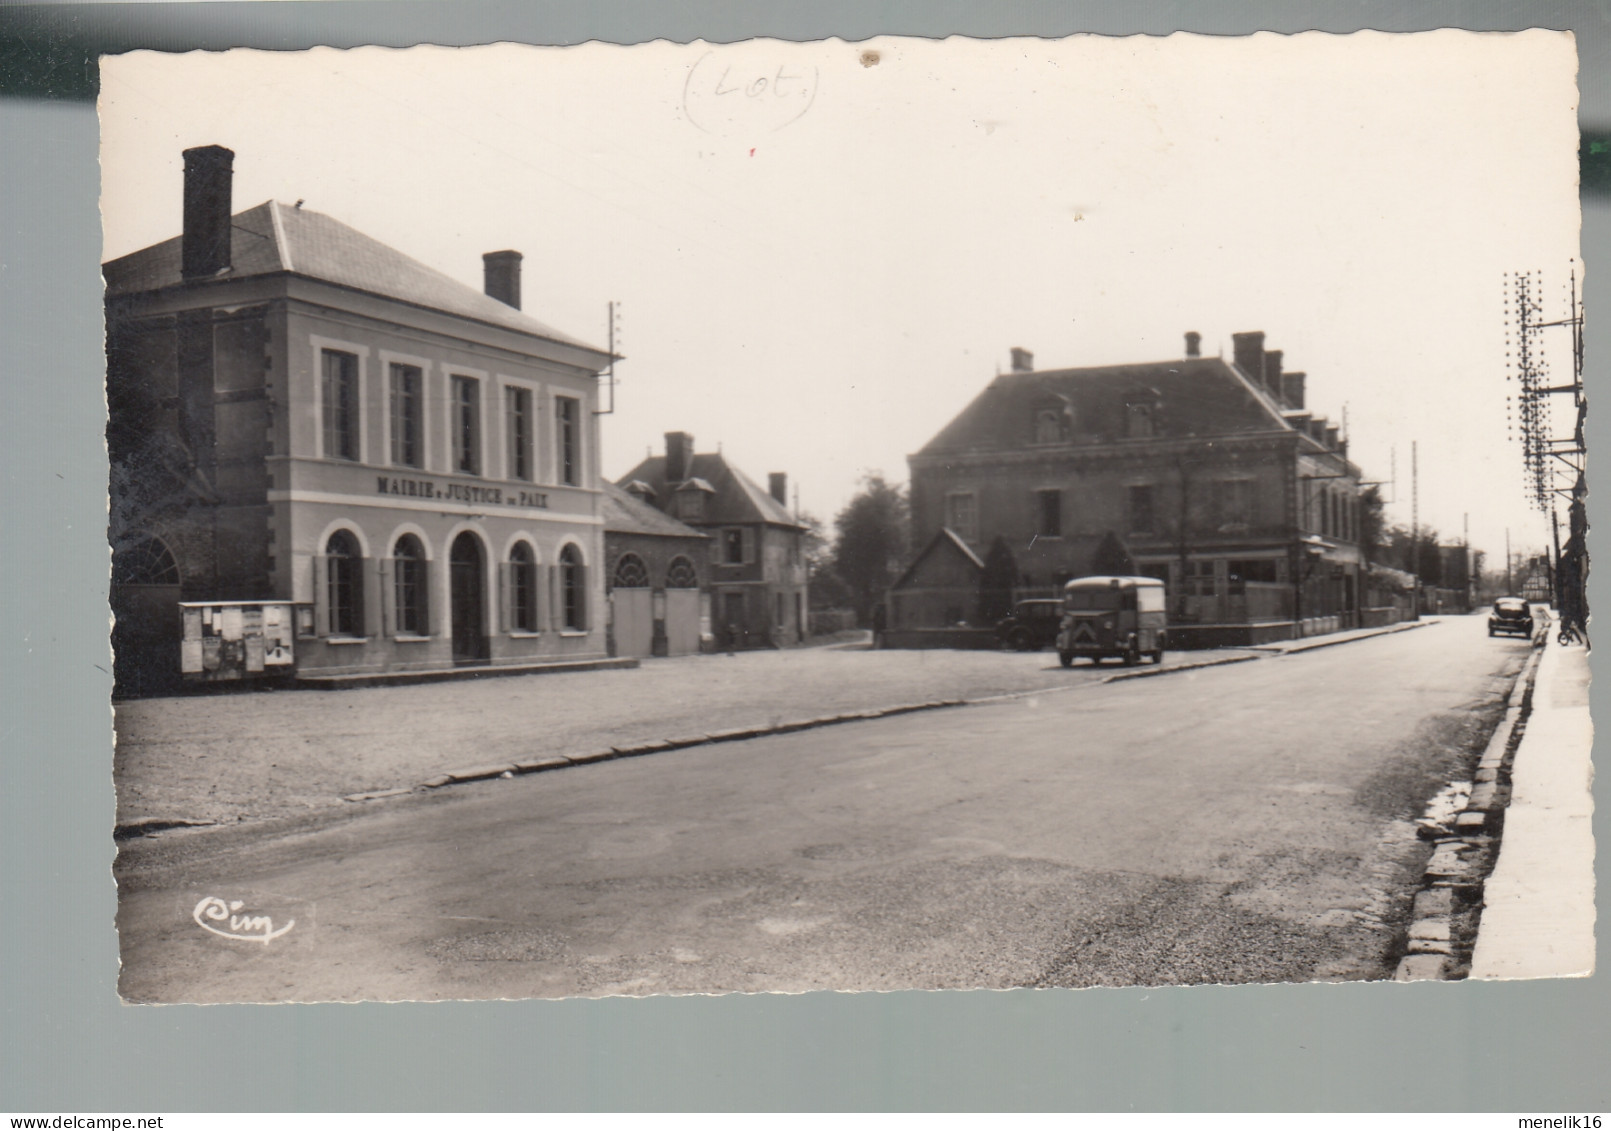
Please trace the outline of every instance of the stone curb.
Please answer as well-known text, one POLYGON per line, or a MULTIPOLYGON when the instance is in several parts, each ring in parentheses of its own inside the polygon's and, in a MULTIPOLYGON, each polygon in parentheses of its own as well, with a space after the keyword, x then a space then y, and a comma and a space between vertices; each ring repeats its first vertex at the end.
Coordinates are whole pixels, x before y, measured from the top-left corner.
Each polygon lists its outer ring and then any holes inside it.
MULTIPOLYGON (((505 776, 522 776, 537 772, 718 743, 787 734, 845 723, 891 717, 909 713, 968 705, 984 705, 1067 691, 1090 684, 1075 684, 968 699, 947 699, 903 704, 827 716, 746 727, 613 746, 594 753, 567 756, 555 755, 516 763, 449 771, 422 782, 416 789, 437 789, 452 784, 505 776)), ((1195 662, 1117 672, 1097 681, 1102 685, 1263 659, 1265 653, 1255 650, 1255 654, 1217 657, 1195 662)), ((1421 627, 1434 622, 1424 621, 1388 627, 1336 641, 1327 641, 1276 653, 1301 652, 1421 627)), ((379 799, 415 791, 404 789, 351 795, 345 799, 351 801, 379 799)))
POLYGON ((1474 785, 1463 809, 1455 818, 1452 836, 1437 837, 1432 855, 1424 869, 1422 889, 1415 895, 1405 953, 1394 974, 1395 981, 1440 981, 1462 976, 1454 966, 1452 927, 1457 896, 1467 906, 1480 906, 1486 875, 1479 869, 1492 867, 1508 795, 1506 765, 1520 739, 1518 733, 1531 709, 1531 695, 1545 641, 1541 636, 1507 694, 1505 714, 1484 749, 1474 776, 1474 785))

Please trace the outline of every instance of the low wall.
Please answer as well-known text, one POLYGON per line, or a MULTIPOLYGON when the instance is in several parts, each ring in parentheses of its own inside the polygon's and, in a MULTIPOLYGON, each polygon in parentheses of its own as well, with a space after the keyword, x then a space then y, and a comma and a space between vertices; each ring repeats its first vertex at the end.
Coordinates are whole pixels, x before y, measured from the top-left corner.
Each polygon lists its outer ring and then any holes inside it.
POLYGON ((1194 650, 1227 647, 1244 647, 1292 639, 1297 635, 1293 621, 1271 621, 1254 624, 1225 624, 1183 625, 1171 624, 1168 628, 1168 645, 1171 650, 1194 650))
POLYGON ((906 649, 947 648, 958 649, 996 649, 1002 646, 993 629, 954 627, 950 628, 917 628, 891 629, 879 634, 877 646, 883 648, 906 649))
POLYGON ((1361 628, 1367 628, 1385 627, 1401 622, 1405 617, 1405 612, 1396 606, 1368 608, 1361 610, 1361 628))

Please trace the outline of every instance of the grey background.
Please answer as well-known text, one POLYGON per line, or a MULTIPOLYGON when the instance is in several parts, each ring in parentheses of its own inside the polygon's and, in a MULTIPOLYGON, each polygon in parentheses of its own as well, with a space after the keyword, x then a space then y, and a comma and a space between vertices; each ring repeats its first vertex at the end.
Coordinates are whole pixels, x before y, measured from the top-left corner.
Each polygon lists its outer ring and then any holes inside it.
MULTIPOLYGON (((0 1110, 25 1113, 276 1110, 891 1109, 1605 1111, 1609 1106, 1606 978, 1536 983, 1218 987, 1118 990, 726 996, 587 1001, 253 1007, 125 1007, 116 996, 108 651, 96 115, 91 102, 38 98, 48 90, 86 92, 83 50, 436 42, 793 38, 1213 31, 1562 27, 1578 32, 1585 127, 1610 122, 1608 3, 975 3, 667 4, 647 0, 606 4, 259 3, 0 7, 12 96, 0 100, 0 372, 6 392, 0 417, 0 580, 0 743, 0 1110)), ((1611 326, 1599 264, 1611 262, 1611 204, 1585 201, 1590 392, 1597 388, 1611 326)), ((1610 444, 1604 412, 1591 422, 1594 447, 1610 444)), ((1590 600, 1610 608, 1602 564, 1590 600)), ((1605 564, 1606 536, 1597 528, 1590 551, 1605 564)), ((1594 709, 1605 719, 1606 689, 1595 688, 1594 709)), ((1607 845, 1604 805, 1594 825, 1607 845)))

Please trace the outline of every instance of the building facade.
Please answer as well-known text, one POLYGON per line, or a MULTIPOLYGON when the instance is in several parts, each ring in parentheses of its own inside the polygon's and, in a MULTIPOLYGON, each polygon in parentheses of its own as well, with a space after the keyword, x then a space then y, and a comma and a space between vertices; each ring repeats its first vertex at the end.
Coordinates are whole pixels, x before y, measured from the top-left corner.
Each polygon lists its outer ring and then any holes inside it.
POLYGON ((602 508, 596 418, 597 376, 610 356, 520 312, 520 254, 496 251, 483 257, 485 293, 474 290, 327 216, 271 201, 233 213, 231 151, 214 146, 186 151, 183 234, 105 264, 114 591, 120 687, 126 692, 156 689, 178 672, 205 678, 220 671, 218 658, 174 602, 273 602, 298 673, 405 671, 605 656, 602 508))
POLYGON ((711 642, 710 537, 630 495, 621 488, 607 481, 603 482, 606 585, 610 611, 611 655, 637 657, 689 655, 698 652, 711 642))
POLYGON ((694 453, 693 436, 680 432, 666 433, 666 455, 649 457, 616 482, 635 498, 710 536, 711 631, 717 646, 728 649, 787 645, 802 642, 807 636, 807 578, 803 544, 805 531, 788 510, 786 474, 770 473, 768 490, 763 490, 719 453, 694 453))
POLYGON ((1266 351, 1263 333, 1236 334, 1233 360, 1200 357, 1197 334, 1188 334, 1185 358, 1145 364, 1037 371, 1027 351, 1015 350, 1013 369, 995 380, 919 452, 910 457, 912 529, 919 556, 889 595, 890 642, 914 644, 942 631, 952 641, 959 627, 985 631, 1015 596, 1052 595, 1070 577, 1115 571, 1116 562, 1167 582, 1172 640, 1177 646, 1241 643, 1332 631, 1359 623, 1359 469, 1350 462, 1339 429, 1305 409, 1305 374, 1283 372, 1281 351, 1266 351), (958 545, 978 559, 976 593, 955 580, 967 565, 958 545))

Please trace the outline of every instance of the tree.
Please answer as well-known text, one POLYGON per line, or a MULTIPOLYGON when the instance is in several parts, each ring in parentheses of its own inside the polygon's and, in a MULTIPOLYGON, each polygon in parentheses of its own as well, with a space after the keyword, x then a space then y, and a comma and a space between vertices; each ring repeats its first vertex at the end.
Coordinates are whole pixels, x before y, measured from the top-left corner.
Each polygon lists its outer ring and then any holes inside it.
POLYGON ((1385 539, 1384 503, 1379 486, 1373 485, 1364 490, 1359 497, 1359 539, 1362 553, 1367 563, 1380 561, 1385 539))
POLYGON ((858 491, 835 519, 836 536, 832 556, 832 571, 848 591, 850 603, 863 627, 872 623, 874 609, 884 600, 887 590, 897 579, 909 556, 910 542, 909 506, 904 486, 887 482, 881 472, 873 471, 863 477, 858 491))

